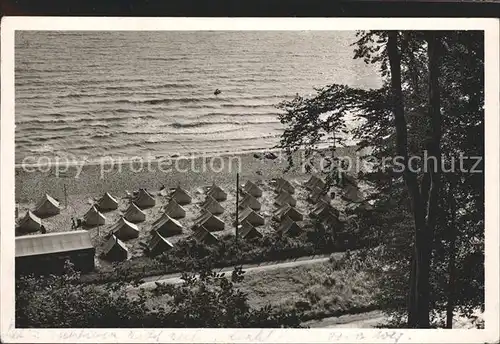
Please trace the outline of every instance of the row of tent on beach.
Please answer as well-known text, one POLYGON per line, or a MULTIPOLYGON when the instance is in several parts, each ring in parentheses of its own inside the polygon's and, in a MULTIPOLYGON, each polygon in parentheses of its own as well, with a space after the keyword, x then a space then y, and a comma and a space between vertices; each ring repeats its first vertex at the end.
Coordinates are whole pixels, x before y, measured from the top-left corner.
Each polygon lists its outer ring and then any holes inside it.
MULTIPOLYGON (((224 208, 219 202, 227 200, 227 194, 220 187, 213 185, 206 194, 205 200, 201 205, 201 215, 196 219, 193 227, 194 231, 192 236, 198 243, 213 244, 219 240, 211 233, 225 229, 225 223, 217 216, 224 212, 224 208)), ((151 256, 156 256, 174 247, 166 237, 182 233, 183 227, 174 217, 180 218, 185 217, 185 211, 173 196, 165 209, 165 213, 159 219, 154 222, 148 247, 151 256)), ((290 193, 295 193, 295 189, 291 183, 284 179, 277 179, 275 191, 279 194, 275 199, 275 203, 278 207, 273 217, 280 222, 277 231, 290 235, 299 235, 303 230, 298 223, 303 220, 303 216, 295 207, 296 201, 290 193)), ((257 212, 261 207, 261 203, 256 199, 262 196, 262 189, 252 182, 248 181, 240 191, 245 195, 240 205, 243 210, 240 215, 239 235, 243 238, 263 237, 261 233, 255 228, 265 224, 265 219, 257 212)), ((328 197, 325 193, 326 185, 320 178, 313 177, 304 185, 310 192, 309 198, 315 205, 309 216, 318 219, 331 226, 335 226, 340 223, 338 210, 331 206, 328 197), (322 188, 321 197, 314 201, 312 196, 318 193, 317 188, 322 188)), ((122 260, 127 259, 128 253, 127 247, 117 235, 116 228, 105 246, 103 254, 108 260, 122 260)))
MULTIPOLYGON (((126 211, 110 229, 109 238, 104 247, 104 255, 110 260, 123 260, 129 255, 124 241, 139 237, 139 229, 137 224, 146 220, 144 209, 156 206, 156 198, 144 189, 139 189, 132 198, 126 211)), ((192 202, 192 198, 187 191, 178 186, 170 194, 168 204, 164 207, 162 215, 153 222, 148 247, 150 254, 154 256, 169 249, 174 246, 165 238, 183 233, 183 225, 177 220, 186 216, 186 211, 183 206, 192 202)), ((224 213, 224 207, 219 203, 227 200, 227 193, 221 188, 214 184, 207 190, 205 199, 201 206, 201 215, 194 221, 193 231, 193 237, 198 243, 213 244, 219 240, 211 233, 225 229, 225 223, 217 216, 224 213)), ((295 207, 297 202, 293 195, 296 189, 289 181, 280 177, 276 181, 275 190, 277 195, 274 201, 278 208, 274 212, 273 217, 281 223, 277 230, 285 234, 297 235, 303 230, 297 222, 303 221, 303 216, 295 207)), ((243 196, 239 206, 242 210, 239 217, 239 233, 243 239, 263 236, 256 228, 265 224, 264 217, 257 212, 261 209, 261 204, 258 198, 262 196, 262 189, 255 183, 248 180, 240 190, 243 196)), ((326 183, 320 178, 313 176, 303 185, 310 191, 308 199, 315 205, 309 216, 331 225, 339 224, 339 212, 330 205, 331 200, 327 193, 326 183)), ((25 217, 19 221, 18 229, 22 232, 34 232, 39 230, 41 225, 41 217, 54 216, 60 212, 59 202, 50 196, 46 194, 33 211, 28 211, 25 217)), ((112 211, 118 209, 118 200, 107 192, 102 197, 95 202, 83 217, 84 224, 90 227, 106 225, 106 218, 103 212, 112 211)), ((162 189, 159 194, 167 196, 166 189, 162 189)))

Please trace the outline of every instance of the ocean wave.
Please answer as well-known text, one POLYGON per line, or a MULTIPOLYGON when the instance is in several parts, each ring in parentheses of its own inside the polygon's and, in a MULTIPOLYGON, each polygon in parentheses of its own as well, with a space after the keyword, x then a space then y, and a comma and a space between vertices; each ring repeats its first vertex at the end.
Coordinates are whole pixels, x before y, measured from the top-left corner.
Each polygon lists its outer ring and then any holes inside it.
MULTIPOLYGON (((43 119, 45 120, 37 119, 33 119, 18 121, 17 120, 16 125, 24 125, 29 124, 33 125, 40 124, 42 125, 51 124, 85 123, 85 125, 92 125, 97 126, 101 125, 105 126, 109 125, 105 123, 101 123, 101 121, 107 122, 120 121, 122 120, 125 121, 132 119, 156 119, 157 117, 150 115, 146 115, 142 116, 137 116, 131 117, 117 116, 103 117, 105 116, 86 118, 77 118, 55 119, 43 119), (96 121, 98 123, 91 123, 96 121)), ((124 112, 117 110, 113 110, 116 112, 124 112)), ((27 127, 22 129, 28 129, 27 127)), ((130 110, 131 112, 135 110, 130 110)), ((41 127, 36 127, 39 129, 41 127)), ((62 116, 57 117, 63 117, 62 116)))
POLYGON ((208 126, 231 125, 239 126, 256 125, 273 124, 280 123, 277 121, 221 121, 215 121, 207 122, 202 121, 198 122, 182 123, 177 122, 171 123, 170 126, 177 129, 190 128, 198 128, 208 126))
POLYGON ((189 59, 185 56, 181 57, 146 57, 148 56, 141 58, 145 60, 160 61, 183 61, 189 59))
POLYGON ((209 101, 218 103, 229 102, 237 102, 243 100, 265 100, 281 98, 284 96, 276 95, 241 95, 239 96, 227 96, 191 97, 186 97, 151 99, 134 100, 128 99, 112 99, 101 101, 93 101, 93 103, 117 103, 140 104, 144 104, 155 105, 159 104, 180 103, 200 103, 209 101))
POLYGON ((109 144, 104 147, 97 145, 82 145, 71 147, 72 150, 76 150, 80 151, 85 150, 89 150, 99 148, 110 150, 117 148, 121 149, 128 148, 132 148, 136 149, 141 148, 145 148, 144 144, 138 143, 119 143, 115 144, 109 144))

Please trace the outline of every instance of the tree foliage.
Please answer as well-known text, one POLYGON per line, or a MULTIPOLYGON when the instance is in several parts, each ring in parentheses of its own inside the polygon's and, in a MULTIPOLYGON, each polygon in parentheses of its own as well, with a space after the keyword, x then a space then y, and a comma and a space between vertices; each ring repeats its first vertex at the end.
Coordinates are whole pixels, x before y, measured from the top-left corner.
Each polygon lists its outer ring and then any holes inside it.
MULTIPOLYGON (((360 226, 379 234, 385 248, 378 252, 381 268, 388 277, 381 282, 380 304, 387 310, 403 319, 407 316, 411 265, 415 242, 415 218, 416 204, 410 201, 416 192, 423 197, 420 208, 425 211, 424 219, 428 221, 431 213, 433 230, 425 245, 430 251, 429 257, 430 305, 432 311, 444 311, 447 307, 468 314, 473 308, 484 306, 484 167, 484 41, 483 32, 471 31, 421 32, 417 31, 394 32, 394 47, 398 52, 402 96, 406 149, 407 157, 420 157, 408 163, 415 172, 415 184, 421 184, 418 192, 408 187, 407 179, 395 163, 394 157, 401 155, 398 146, 394 107, 394 88, 388 47, 390 31, 360 31, 353 46, 354 56, 376 66, 382 79, 382 86, 377 89, 364 89, 335 84, 319 88, 312 98, 299 97, 280 103, 279 108, 285 112, 279 118, 287 127, 278 146, 289 152, 304 148, 308 155, 327 154, 334 162, 336 146, 345 144, 345 132, 358 141, 357 145, 364 158, 371 163, 371 168, 358 174, 359 178, 371 183, 377 191, 372 197, 375 202, 373 211, 359 210, 360 226), (439 177, 439 191, 430 207, 426 203, 431 175, 423 169, 430 143, 436 142, 436 126, 430 112, 440 111, 438 150, 434 150, 444 169, 439 177), (429 65, 433 65, 439 72, 434 89, 438 89, 440 103, 438 109, 430 97, 429 65), (439 57, 430 64, 429 54, 429 34, 433 34, 439 57), (320 146, 327 138, 333 138, 327 150, 320 146), (353 118, 359 121, 353 126, 353 118)), ((326 171, 331 175, 338 175, 338 162, 326 171)))
POLYGON ((140 289, 138 293, 130 293, 131 288, 138 285, 115 282, 101 286, 76 284, 71 282, 78 280, 78 274, 69 266, 66 275, 41 278, 29 276, 16 280, 16 327, 25 328, 138 328, 195 327, 231 328, 248 327, 264 328, 273 327, 300 327, 301 314, 291 311, 283 311, 267 306, 257 309, 251 308, 248 303, 247 295, 237 289, 234 283, 242 281, 244 272, 236 267, 230 277, 207 270, 203 270, 197 275, 185 273, 181 276, 184 282, 180 285, 158 284, 153 290, 140 289))

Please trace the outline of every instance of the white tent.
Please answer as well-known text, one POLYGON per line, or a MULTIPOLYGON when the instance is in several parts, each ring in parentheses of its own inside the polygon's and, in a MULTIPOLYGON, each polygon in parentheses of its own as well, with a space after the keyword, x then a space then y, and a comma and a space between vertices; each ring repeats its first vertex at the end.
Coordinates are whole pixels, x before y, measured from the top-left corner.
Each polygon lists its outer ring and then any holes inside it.
POLYGON ((24 233, 31 233, 36 232, 41 229, 40 228, 42 223, 41 224, 41 219, 34 214, 29 210, 28 210, 23 218, 19 221, 18 230, 19 232, 24 233))
POLYGON ((113 234, 119 239, 123 241, 127 241, 128 240, 137 238, 139 235, 139 231, 138 226, 128 221, 124 218, 120 216, 120 219, 115 223, 111 229, 112 234, 113 234))
POLYGON ((199 226, 195 231, 193 235, 191 236, 199 243, 201 243, 209 245, 215 244, 219 241, 218 240, 208 229, 203 226, 199 226))
POLYGON ((152 231, 157 231, 161 236, 167 237, 176 235, 181 234, 183 230, 183 226, 176 220, 172 218, 166 214, 164 214, 152 224, 152 231))
POLYGON ((253 196, 254 197, 260 197, 262 196, 262 192, 261 188, 254 183, 249 180, 245 183, 244 188, 245 192, 253 196))
POLYGON ((213 196, 208 195, 204 203, 203 202, 202 208, 206 210, 215 215, 219 215, 223 213, 224 213, 224 209, 222 205, 212 197, 213 196))
POLYGON ((327 193, 327 191, 328 190, 317 187, 315 187, 310 193, 308 197, 311 202, 316 203, 319 201, 330 202, 331 200, 327 193))
POLYGON ((106 219, 104 215, 98 211, 96 207, 92 206, 87 212, 84 216, 84 222, 87 226, 91 226, 104 225, 106 221, 106 219))
POLYGON ((203 211, 202 215, 198 217, 195 221, 195 227, 204 227, 209 231, 217 231, 224 230, 225 225, 223 221, 219 218, 213 214, 208 211, 204 210, 203 211))
POLYGON ((295 208, 287 204, 285 204, 274 213, 274 217, 280 220, 282 222, 284 218, 289 217, 294 221, 302 221, 303 219, 303 215, 295 208))
POLYGON ((142 188, 140 188, 137 195, 132 202, 135 203, 139 208, 143 209, 153 207, 156 205, 156 201, 154 196, 153 196, 146 190, 142 188))
POLYGON ((349 183, 344 186, 342 194, 342 198, 345 200, 355 203, 360 203, 364 201, 364 199, 363 195, 358 187, 354 185, 349 183))
POLYGON ((339 216, 339 211, 333 207, 328 203, 323 201, 319 201, 310 213, 310 217, 315 218, 323 219, 330 216, 335 216, 337 219, 339 216))
POLYGON ((152 235, 151 239, 148 244, 149 252, 150 256, 155 256, 167 251, 173 248, 173 245, 164 237, 159 233, 156 231, 151 231, 151 235, 152 235))
POLYGON ((129 252, 127 246, 119 239, 115 235, 111 235, 107 242, 105 244, 103 248, 102 257, 109 261, 123 261, 129 259, 129 252))
POLYGON ((276 191, 279 192, 282 190, 283 190, 289 193, 290 194, 294 194, 295 190, 294 186, 287 180, 283 178, 278 178, 276 181, 276 191))
POLYGON ((183 189, 179 186, 178 186, 171 195, 171 198, 176 201, 179 205, 183 205, 188 204, 192 202, 192 198, 188 193, 188 192, 183 189))
POLYGON ((295 207, 297 202, 295 198, 290 194, 287 192, 283 190, 282 190, 275 199, 275 204, 277 204, 279 206, 283 206, 286 204, 291 205, 289 206, 295 207))
POLYGON ((304 185, 308 190, 315 190, 313 189, 318 188, 322 189, 325 188, 326 184, 322 179, 317 177, 317 176, 312 175, 310 178, 304 185))
POLYGON ((32 212, 36 215, 40 217, 44 217, 56 215, 60 213, 60 206, 59 202, 47 194, 45 194, 43 198, 39 201, 35 208, 36 209, 32 212))
POLYGON ((165 208, 165 213, 171 217, 172 218, 176 219, 180 218, 184 218, 186 215, 186 211, 182 206, 177 203, 175 199, 171 199, 165 208))
POLYGON ((127 209, 124 216, 125 219, 133 223, 137 223, 142 222, 146 220, 146 213, 142 210, 133 202, 132 202, 127 209))
POLYGON ((288 235, 293 236, 300 235, 303 231, 301 227, 293 220, 290 217, 286 216, 281 223, 278 229, 278 231, 288 235))
POLYGON ((247 239, 260 238, 263 236, 252 224, 247 221, 245 221, 240 225, 239 230, 239 234, 242 238, 247 239))
POLYGON ((112 196, 107 192, 98 200, 97 204, 97 208, 102 211, 105 211, 114 210, 118 208, 118 201, 112 196))
POLYGON ((227 198, 227 194, 225 191, 215 184, 213 184, 210 188, 207 193, 208 196, 212 196, 216 201, 225 201, 227 198))
POLYGON ((261 209, 261 204, 255 197, 250 194, 247 193, 243 198, 240 203, 239 206, 241 208, 246 208, 248 207, 252 209, 257 211, 261 209))
POLYGON ((264 225, 265 221, 263 217, 255 212, 251 208, 247 207, 241 213, 239 217, 239 221, 242 223, 246 221, 250 223, 251 225, 256 226, 264 225))

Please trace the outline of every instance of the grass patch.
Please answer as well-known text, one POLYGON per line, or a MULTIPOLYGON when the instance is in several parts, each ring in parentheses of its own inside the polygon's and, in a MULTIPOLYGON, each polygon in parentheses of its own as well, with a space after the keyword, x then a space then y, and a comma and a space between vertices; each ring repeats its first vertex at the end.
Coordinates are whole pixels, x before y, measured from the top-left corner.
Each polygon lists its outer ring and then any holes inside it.
POLYGON ((308 265, 266 271, 246 275, 243 281, 237 285, 239 289, 248 294, 249 304, 255 307, 262 307, 268 305, 281 308, 286 311, 296 309, 304 312, 304 316, 307 320, 371 310, 376 309, 375 296, 377 291, 376 276, 371 270, 367 261, 356 265, 351 264, 352 259, 343 254, 336 254, 331 257, 330 261, 308 265))

